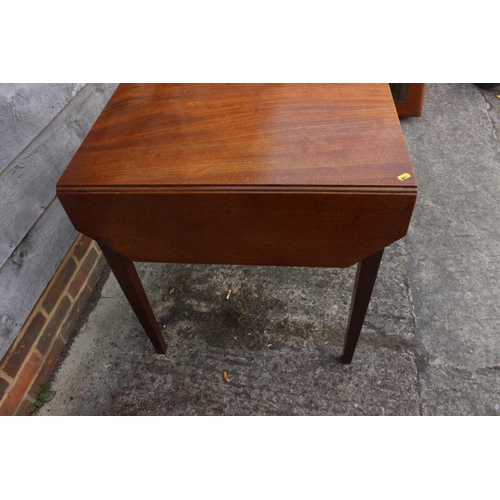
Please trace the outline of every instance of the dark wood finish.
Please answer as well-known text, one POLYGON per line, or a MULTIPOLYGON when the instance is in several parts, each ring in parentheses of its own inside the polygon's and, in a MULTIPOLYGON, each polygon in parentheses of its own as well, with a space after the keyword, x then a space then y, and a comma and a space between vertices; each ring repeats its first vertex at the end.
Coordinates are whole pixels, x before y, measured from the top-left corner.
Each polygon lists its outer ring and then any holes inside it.
POLYGON ((397 112, 399 117, 420 117, 422 113, 426 84, 420 83, 413 83, 409 84, 390 84, 397 112))
POLYGON ((400 102, 404 102, 408 101, 410 88, 411 84, 407 83, 391 83, 389 84, 391 91, 395 103, 400 102))
POLYGON ((405 236, 415 201, 415 193, 397 194, 382 191, 369 192, 330 191, 326 190, 276 192, 272 190, 266 191, 183 191, 172 190, 115 194, 111 193, 61 193, 59 197, 75 226, 81 232, 99 241, 104 241, 108 247, 134 261, 218 264, 301 266, 324 267, 348 267, 405 236))
POLYGON ((123 85, 118 89, 58 183, 58 195, 73 223, 79 231, 101 241, 116 252, 135 261, 264 265, 298 265, 344 267, 352 265, 405 235, 416 198, 416 181, 388 85, 123 85), (409 172, 410 178, 400 182, 396 176, 409 172))
POLYGON ((140 295, 137 281, 131 284, 130 261, 264 265, 347 267, 369 257, 406 234, 417 193, 417 183, 388 85, 301 85, 134 85, 120 85, 58 183, 57 193, 72 222, 79 231, 95 239, 130 271, 121 273, 122 286, 132 290, 131 295, 140 295), (404 180, 397 179, 403 172, 410 174, 404 180))
POLYGON ((358 263, 357 271, 353 294, 349 319, 342 357, 341 358, 342 362, 347 364, 351 363, 363 324, 377 275, 380 263, 383 253, 383 249, 378 252, 358 263))
POLYGON ((108 263, 137 317, 153 345, 157 353, 162 354, 166 354, 167 347, 147 297, 145 293, 134 265, 132 261, 114 252, 101 243, 98 243, 108 263))

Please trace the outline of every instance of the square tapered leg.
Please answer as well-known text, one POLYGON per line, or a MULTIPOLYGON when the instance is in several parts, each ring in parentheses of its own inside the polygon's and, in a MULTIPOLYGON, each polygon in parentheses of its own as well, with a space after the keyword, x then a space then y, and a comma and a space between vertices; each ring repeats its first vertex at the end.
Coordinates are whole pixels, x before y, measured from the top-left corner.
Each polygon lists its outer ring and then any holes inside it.
POLYGON ((383 253, 383 248, 382 250, 363 260, 358 263, 357 273, 354 288, 350 313, 342 357, 342 363, 350 364, 356 347, 367 310, 383 253))
POLYGON ((100 244, 100 247, 106 259, 118 282, 155 349, 158 354, 166 354, 167 346, 142 285, 133 262, 127 258, 100 244))

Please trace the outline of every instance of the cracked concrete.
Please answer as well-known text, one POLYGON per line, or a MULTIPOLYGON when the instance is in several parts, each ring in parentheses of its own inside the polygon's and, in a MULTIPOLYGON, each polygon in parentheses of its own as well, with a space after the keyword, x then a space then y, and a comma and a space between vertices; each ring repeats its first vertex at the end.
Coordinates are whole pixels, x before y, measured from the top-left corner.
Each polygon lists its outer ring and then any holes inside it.
POLYGON ((424 116, 419 120, 403 120, 403 128, 420 185, 418 201, 407 237, 412 253, 409 277, 415 304, 417 350, 420 356, 419 371, 423 413, 434 415, 498 415, 500 411, 500 304, 499 296, 500 248, 500 150, 495 128, 500 122, 500 100, 496 96, 500 89, 486 91, 469 84, 430 85, 426 97, 424 116))
POLYGON ((111 274, 104 275, 53 378, 54 399, 40 410, 40 415, 500 415, 499 283, 500 221, 500 147, 497 139, 500 120, 500 89, 484 91, 471 84, 429 84, 422 117, 402 119, 402 125, 419 182, 419 196, 408 236, 387 248, 352 366, 339 363, 355 269, 328 269, 148 264, 136 265, 167 340, 168 356, 156 355, 111 274), (230 382, 223 380, 225 370, 230 382), (227 290, 233 290, 226 301, 227 290))

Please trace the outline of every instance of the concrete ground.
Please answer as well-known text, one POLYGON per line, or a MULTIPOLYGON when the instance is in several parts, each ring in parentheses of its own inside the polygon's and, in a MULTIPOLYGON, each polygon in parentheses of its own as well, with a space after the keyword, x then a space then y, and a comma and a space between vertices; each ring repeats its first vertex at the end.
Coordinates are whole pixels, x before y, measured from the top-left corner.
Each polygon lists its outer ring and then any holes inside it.
POLYGON ((500 88, 484 91, 471 84, 428 84, 422 117, 400 120, 419 182, 419 196, 408 236, 386 249, 358 347, 351 366, 339 362, 356 268, 330 269, 150 264, 136 265, 168 343, 168 356, 156 355, 112 275, 105 272, 52 379, 56 397, 40 409, 40 415, 500 415, 500 98, 500 88), (233 292, 226 301, 227 289, 233 292))

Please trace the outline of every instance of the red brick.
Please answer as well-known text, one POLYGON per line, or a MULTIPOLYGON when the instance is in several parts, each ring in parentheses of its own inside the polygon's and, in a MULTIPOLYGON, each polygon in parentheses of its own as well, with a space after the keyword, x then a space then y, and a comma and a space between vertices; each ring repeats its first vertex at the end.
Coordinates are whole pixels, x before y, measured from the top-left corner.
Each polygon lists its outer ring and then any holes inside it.
POLYGON ((4 400, 0 405, 0 415, 6 416, 7 415, 14 415, 25 394, 31 386, 36 376, 41 363, 41 359, 36 353, 32 353, 23 368, 17 379, 14 383, 4 400))
POLYGON ((29 396, 36 399, 41 386, 45 385, 48 381, 52 372, 54 369, 63 350, 65 346, 64 342, 58 338, 54 343, 51 349, 47 355, 36 378, 33 383, 29 392, 29 396))
POLYGON ((93 248, 92 248, 78 270, 68 290, 72 297, 75 298, 78 294, 85 284, 92 270, 98 256, 97 251, 93 248))
POLYGON ((62 268, 57 273, 55 279, 49 284, 49 288, 47 294, 44 299, 42 305, 43 309, 48 313, 50 313, 63 293, 66 286, 70 281, 75 271, 77 266, 73 258, 69 258, 62 268))
POLYGON ((10 384, 9 383, 7 380, 2 377, 0 377, 0 400, 1 400, 10 384))
POLYGON ((42 330, 47 318, 39 311, 33 318, 21 337, 13 349, 8 356, 5 366, 3 368, 4 372, 14 379, 28 355, 34 343, 42 330))
POLYGON ((87 303, 92 291, 86 284, 78 297, 75 300, 72 308, 60 332, 60 337, 65 344, 68 341, 71 334, 76 323, 87 303))
POLYGON ((97 283, 103 271, 106 266, 106 262, 104 257, 101 253, 98 258, 98 261, 95 266, 92 272, 87 281, 87 284, 91 290, 93 290, 97 283))
POLYGON ((80 237, 79 241, 75 246, 73 254, 75 258, 79 261, 83 258, 93 240, 90 238, 82 234, 80 237))
POLYGON ((18 416, 27 416, 33 404, 33 402, 28 399, 24 399, 20 404, 17 409, 15 415, 18 416))
POLYGON ((71 302, 66 295, 61 301, 57 309, 50 319, 36 345, 36 348, 43 354, 45 354, 57 333, 59 329, 64 323, 67 314, 71 306, 71 302))

